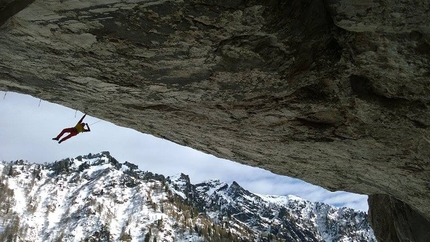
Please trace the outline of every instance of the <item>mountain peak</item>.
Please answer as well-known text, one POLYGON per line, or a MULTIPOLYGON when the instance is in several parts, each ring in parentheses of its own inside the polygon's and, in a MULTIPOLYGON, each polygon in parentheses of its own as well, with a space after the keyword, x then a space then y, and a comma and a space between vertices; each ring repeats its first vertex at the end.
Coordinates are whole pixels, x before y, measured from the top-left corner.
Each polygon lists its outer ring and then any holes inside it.
MULTIPOLYGON (((82 172, 88 169, 96 170, 101 169, 111 168, 119 170, 123 165, 113 157, 112 157, 108 151, 98 153, 94 154, 90 153, 87 155, 81 155, 74 158, 68 158, 48 164, 47 167, 51 170, 53 175, 57 175, 62 174, 73 172, 82 172)), ((123 164, 132 170, 137 169, 137 166, 129 162, 126 162, 123 164)))
POLYGON ((0 179, 2 206, 0 214, 4 227, 0 227, 0 241, 18 236, 24 240, 39 241, 58 241, 119 240, 153 241, 161 238, 165 241, 205 241, 216 240, 239 241, 262 241, 277 240, 300 241, 338 241, 348 239, 352 241, 375 241, 365 213, 356 212, 351 209, 339 209, 320 203, 312 203, 305 200, 282 196, 266 196, 253 194, 234 182, 229 185, 218 180, 212 180, 197 184, 192 184, 188 175, 182 174, 164 179, 164 176, 140 171, 137 166, 129 162, 121 164, 107 152, 102 152, 59 161, 46 165, 11 164, 9 170, 8 165, 0 163, 0 179), (9 174, 10 169, 17 171, 15 175, 9 174))

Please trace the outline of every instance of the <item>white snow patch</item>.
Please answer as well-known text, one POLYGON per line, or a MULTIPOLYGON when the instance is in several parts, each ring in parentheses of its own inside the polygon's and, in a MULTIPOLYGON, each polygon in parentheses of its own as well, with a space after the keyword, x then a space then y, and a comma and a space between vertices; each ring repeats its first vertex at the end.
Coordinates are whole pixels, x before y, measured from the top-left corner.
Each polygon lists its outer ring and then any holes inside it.
POLYGON ((27 201, 25 194, 22 187, 18 185, 16 180, 14 179, 8 179, 9 187, 10 189, 14 190, 14 196, 15 202, 14 211, 19 214, 23 214, 26 209, 27 201))
POLYGON ((110 164, 102 164, 104 165, 94 166, 90 166, 86 171, 89 176, 90 176, 95 172, 100 170, 104 170, 108 168, 110 168, 113 166, 110 164))

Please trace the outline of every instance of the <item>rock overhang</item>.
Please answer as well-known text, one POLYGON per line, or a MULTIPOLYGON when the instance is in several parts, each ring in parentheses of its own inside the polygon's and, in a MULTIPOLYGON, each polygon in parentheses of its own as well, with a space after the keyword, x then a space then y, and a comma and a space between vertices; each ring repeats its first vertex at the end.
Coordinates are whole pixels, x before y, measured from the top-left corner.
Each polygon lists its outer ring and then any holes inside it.
MULTIPOLYGON (((296 177, 332 190, 342 190, 365 194, 387 194, 407 203, 429 220, 430 162, 429 66, 430 54, 428 18, 420 8, 399 5, 383 7, 386 18, 381 18, 381 5, 373 2, 359 5, 346 1, 216 1, 112 1, 83 2, 69 1, 35 2, 1 26, 0 89, 20 92, 77 109, 103 119, 210 153, 220 157, 263 168, 279 174, 296 177)), ((424 7, 425 1, 416 4, 424 7)))

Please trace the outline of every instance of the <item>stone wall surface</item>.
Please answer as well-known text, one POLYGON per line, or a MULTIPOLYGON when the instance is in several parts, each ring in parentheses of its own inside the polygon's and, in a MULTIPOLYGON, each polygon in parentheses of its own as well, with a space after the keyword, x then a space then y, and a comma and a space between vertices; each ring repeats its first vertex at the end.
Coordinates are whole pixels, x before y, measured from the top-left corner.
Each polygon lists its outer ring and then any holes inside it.
MULTIPOLYGON (((430 220, 430 114, 429 110, 430 88, 430 3, 426 1, 373 1, 329 0, 325 1, 189 0, 36 0, 4 23, 0 28, 0 90, 20 92, 76 109, 105 120, 228 159, 269 170, 275 173, 299 178, 334 191, 341 190, 365 194, 386 194, 400 201, 424 221, 430 220)), ((27 0, 15 0, 21 6, 27 0)))

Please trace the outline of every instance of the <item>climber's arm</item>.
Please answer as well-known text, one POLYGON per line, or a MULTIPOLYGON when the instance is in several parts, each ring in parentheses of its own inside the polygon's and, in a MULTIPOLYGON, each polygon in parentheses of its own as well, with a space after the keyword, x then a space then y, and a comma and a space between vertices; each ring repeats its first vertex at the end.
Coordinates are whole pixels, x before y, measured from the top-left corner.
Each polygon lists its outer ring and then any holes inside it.
POLYGON ((79 120, 77 124, 83 123, 82 122, 86 116, 86 114, 84 114, 84 116, 79 120))

